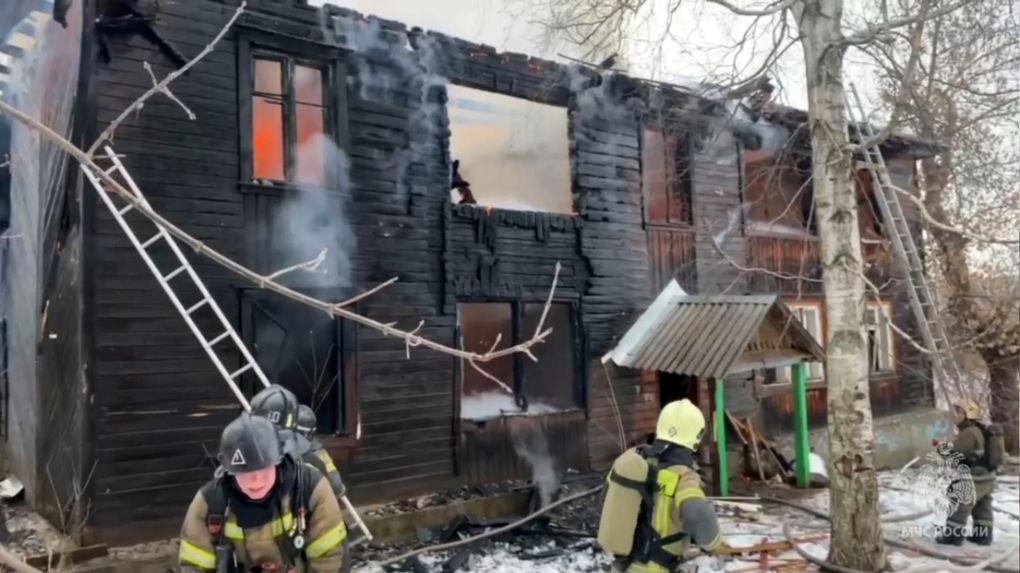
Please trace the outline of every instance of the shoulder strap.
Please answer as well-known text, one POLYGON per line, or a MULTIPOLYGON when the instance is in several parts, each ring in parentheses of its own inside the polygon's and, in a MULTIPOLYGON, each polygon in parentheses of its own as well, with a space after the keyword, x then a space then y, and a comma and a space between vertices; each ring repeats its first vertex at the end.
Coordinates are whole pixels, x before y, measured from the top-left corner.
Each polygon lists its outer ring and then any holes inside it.
POLYGON ((207 527, 210 534, 213 537, 214 545, 218 545, 222 539, 226 512, 228 507, 228 500, 224 484, 221 479, 217 479, 207 484, 203 489, 203 495, 206 501, 208 507, 206 520, 207 527))

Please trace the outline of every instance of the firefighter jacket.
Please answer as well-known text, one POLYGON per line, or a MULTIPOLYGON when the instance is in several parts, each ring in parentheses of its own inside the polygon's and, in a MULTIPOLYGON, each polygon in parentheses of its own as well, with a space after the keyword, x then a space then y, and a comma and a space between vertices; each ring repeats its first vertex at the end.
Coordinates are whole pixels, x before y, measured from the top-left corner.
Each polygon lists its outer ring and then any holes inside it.
MULTIPOLYGON (((720 546, 722 539, 714 509, 707 502, 691 451, 681 448, 670 447, 661 455, 647 459, 651 467, 659 469, 658 487, 652 498, 652 511, 649 517, 651 528, 658 539, 679 538, 675 541, 661 546, 662 553, 645 562, 635 559, 627 563, 615 562, 612 570, 630 573, 665 573, 679 566, 682 556, 692 544, 710 552, 720 546), (672 560, 671 556, 677 558, 673 563, 663 564, 672 560)), ((641 544, 640 533, 634 543, 641 544)))
POLYGON ((984 465, 985 447, 985 436, 980 426, 975 422, 969 419, 958 425, 959 432, 953 445, 953 451, 963 456, 959 463, 969 466, 975 489, 975 497, 979 499, 989 494, 995 489, 996 472, 990 470, 984 465))
POLYGON ((340 474, 330 455, 321 443, 317 440, 310 440, 310 448, 302 454, 302 461, 315 467, 321 474, 325 476, 334 494, 338 499, 342 497, 346 494, 346 488, 342 481, 340 474))
POLYGON ((347 532, 338 503, 326 479, 313 467, 285 459, 278 467, 277 485, 265 501, 248 500, 229 476, 213 480, 197 493, 188 510, 182 528, 179 555, 180 573, 197 573, 217 570, 218 561, 229 551, 238 565, 222 570, 231 571, 249 571, 260 566, 263 570, 287 572, 292 569, 299 573, 337 573, 345 570, 345 552, 347 532))

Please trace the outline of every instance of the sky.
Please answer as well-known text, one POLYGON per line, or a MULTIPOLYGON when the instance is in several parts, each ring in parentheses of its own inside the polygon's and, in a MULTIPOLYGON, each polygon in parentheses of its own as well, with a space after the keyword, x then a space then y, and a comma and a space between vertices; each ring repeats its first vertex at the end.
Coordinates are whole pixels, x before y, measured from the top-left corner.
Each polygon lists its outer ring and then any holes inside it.
MULTIPOLYGON (((667 8, 669 0, 647 0, 644 8, 631 24, 623 49, 624 70, 635 76, 680 83, 698 82, 705 79, 718 80, 732 76, 734 59, 745 73, 765 55, 773 44, 771 33, 775 26, 760 24, 753 41, 745 44, 748 48, 738 52, 732 48, 752 24, 753 19, 735 16, 724 8, 699 0, 682 2, 670 19, 667 8)), ((583 55, 583 49, 563 41, 550 41, 539 21, 549 17, 548 4, 556 0, 434 0, 430 2, 417 2, 409 0, 326 0, 330 3, 476 42, 488 44, 502 51, 510 51, 562 61, 558 54, 574 57, 583 55)), ((806 109, 807 99, 800 45, 795 45, 782 58, 775 78, 780 85, 779 102, 806 109)), ((863 55, 851 51, 848 55, 846 78, 857 85, 867 103, 871 101, 875 90, 863 55)), ((325 0, 309 0, 311 4, 321 5, 325 0)))

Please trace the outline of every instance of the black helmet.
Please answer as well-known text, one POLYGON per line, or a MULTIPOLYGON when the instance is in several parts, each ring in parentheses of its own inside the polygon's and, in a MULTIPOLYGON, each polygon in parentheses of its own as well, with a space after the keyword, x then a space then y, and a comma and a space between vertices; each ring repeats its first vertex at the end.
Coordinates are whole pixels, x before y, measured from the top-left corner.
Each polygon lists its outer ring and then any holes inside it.
POLYGON ((315 412, 311 407, 304 405, 300 405, 298 410, 297 421, 295 429, 300 433, 306 436, 311 435, 315 431, 317 423, 317 418, 315 412))
POLYGON ((297 417, 299 402, 295 395, 289 390, 278 384, 273 384, 256 394, 251 401, 252 413, 264 417, 281 429, 288 430, 294 429, 297 422, 297 417))
POLYGON ((239 417, 226 426, 221 437, 219 451, 219 460, 223 471, 232 474, 257 471, 275 466, 281 462, 283 455, 276 427, 265 418, 254 416, 248 413, 242 413, 239 417))

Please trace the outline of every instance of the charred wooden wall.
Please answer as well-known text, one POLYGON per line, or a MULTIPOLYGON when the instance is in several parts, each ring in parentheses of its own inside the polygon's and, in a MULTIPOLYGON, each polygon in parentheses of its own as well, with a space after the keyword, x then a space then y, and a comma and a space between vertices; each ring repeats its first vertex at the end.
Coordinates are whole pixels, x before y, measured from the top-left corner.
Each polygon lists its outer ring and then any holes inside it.
MULTIPOLYGON (((399 275, 401 281, 359 304, 359 312, 412 330, 423 319, 422 335, 455 345, 457 300, 540 300, 548 291, 557 261, 563 264, 556 299, 572 302, 581 314, 579 344, 589 350, 578 369, 593 369, 586 361, 607 351, 649 299, 646 238, 641 225, 637 121, 625 114, 608 123, 579 102, 562 67, 435 34, 417 37, 431 46, 428 59, 409 66, 403 43, 393 52, 384 38, 408 32, 402 24, 375 20, 370 27, 375 38, 344 58, 348 70, 347 125, 342 144, 351 164, 348 224, 356 242, 351 254, 351 284, 324 293, 339 298, 399 275), (570 114, 572 179, 577 215, 527 213, 449 206, 449 133, 442 84, 429 83, 434 74, 454 83, 562 106, 570 114)), ((101 205, 90 203, 93 228, 86 247, 95 262, 91 273, 95 364, 95 463, 92 525, 98 537, 122 540, 172 533, 195 490, 210 477, 216 441, 223 426, 236 412, 233 398, 118 227, 101 205)), ((173 87, 200 119, 191 123, 175 105, 157 97, 117 129, 116 149, 156 209, 221 252, 260 270, 275 268, 261 257, 269 226, 265 217, 281 199, 241 181, 242 162, 237 41, 232 33, 173 87)), ((404 342, 360 327, 357 337, 357 412, 360 435, 327 439, 327 445, 341 462, 356 501, 377 500, 453 487, 482 473, 491 479, 518 477, 522 463, 513 448, 501 448, 505 471, 493 473, 477 464, 486 456, 476 447, 459 447, 455 360, 426 350, 406 348, 404 342)), ((148 61, 160 77, 174 69, 167 57, 138 35, 109 36, 111 61, 96 64, 97 132, 151 84, 141 64, 148 61)), ((187 57, 197 54, 228 19, 236 2, 188 0, 161 7, 156 28, 187 57)), ((271 32, 314 42, 323 41, 320 11, 298 4, 254 0, 238 25, 239 34, 271 32)), ((565 444, 553 448, 556 458, 576 468, 588 464, 586 437, 593 423, 615 424, 603 393, 588 395, 589 416, 578 412, 547 416, 545 424, 562 428, 565 444)), ((242 295, 248 285, 197 257, 193 263, 228 317, 241 329, 242 295)), ((622 374, 615 380, 622 395, 643 393, 637 374, 622 374)), ((655 407, 650 402, 632 424, 647 428, 655 407)), ((330 15, 354 20, 361 16, 331 7, 330 15)), ((506 446, 507 428, 489 436, 506 446)), ((154 253, 158 265, 169 264, 166 253, 154 253)), ((238 356, 223 355, 226 364, 237 364, 238 356)))

